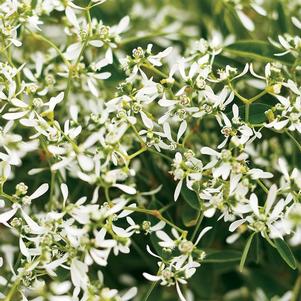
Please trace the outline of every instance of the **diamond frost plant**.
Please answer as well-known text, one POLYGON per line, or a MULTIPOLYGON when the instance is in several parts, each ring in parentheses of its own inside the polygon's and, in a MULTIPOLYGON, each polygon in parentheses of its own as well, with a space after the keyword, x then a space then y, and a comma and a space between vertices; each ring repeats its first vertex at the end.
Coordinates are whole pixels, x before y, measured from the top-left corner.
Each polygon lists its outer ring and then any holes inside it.
POLYGON ((135 301, 270 300, 301 301, 301 6, 300 0, 208 0, 166 1, 152 0, 2 0, 0 6, 0 301, 135 301))

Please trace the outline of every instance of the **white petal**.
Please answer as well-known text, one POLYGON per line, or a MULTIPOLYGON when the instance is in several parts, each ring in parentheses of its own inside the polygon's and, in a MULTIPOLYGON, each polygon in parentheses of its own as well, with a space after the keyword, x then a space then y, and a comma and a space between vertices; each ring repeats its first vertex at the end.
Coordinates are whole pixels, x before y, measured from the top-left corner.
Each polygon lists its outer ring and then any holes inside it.
POLYGON ((77 59, 79 56, 81 49, 81 43, 73 43, 75 44, 71 44, 67 49, 65 55, 66 59, 71 60, 77 59))
POLYGON ((123 32, 126 31, 127 27, 128 28, 130 20, 129 16, 126 16, 122 18, 119 23, 116 31, 118 35, 119 34, 123 32))
POLYGON ((23 108, 27 108, 28 106, 29 105, 24 102, 16 98, 12 98, 11 101, 12 104, 17 107, 23 108))
POLYGON ((113 230, 118 236, 123 237, 130 237, 131 235, 132 234, 128 232, 124 229, 120 227, 118 227, 114 225, 112 225, 112 228, 113 230))
POLYGON ((174 194, 174 200, 175 202, 178 198, 180 194, 183 183, 183 180, 179 181, 176 187, 174 194))
POLYGON ((62 183, 61 186, 60 186, 63 197, 63 203, 65 204, 68 197, 69 192, 68 190, 68 186, 64 183, 62 183))
POLYGON ((228 244, 232 244, 233 243, 239 238, 241 234, 239 233, 235 233, 227 237, 226 241, 228 244))
POLYGON ((73 258, 71 264, 71 280, 75 287, 84 287, 87 282, 87 277, 86 273, 88 272, 88 268, 86 264, 82 262, 75 258, 73 258))
POLYGON ((98 265, 102 266, 106 266, 107 264, 107 262, 105 258, 104 257, 104 251, 101 251, 93 248, 90 250, 90 254, 93 259, 98 265))
POLYGON ((73 10, 74 9, 71 9, 68 5, 65 11, 66 15, 66 16, 68 20, 74 27, 79 28, 79 25, 75 14, 73 10))
POLYGON ((171 134, 171 131, 170 126, 168 122, 164 122, 163 125, 163 130, 166 137, 169 141, 173 141, 171 134))
POLYGON ((258 201, 258 200, 257 196, 253 193, 252 192, 250 199, 250 205, 252 209, 255 214, 255 215, 259 216, 258 201))
POLYGON ((16 208, 18 207, 14 208, 8 211, 1 214, 0 215, 0 223, 2 223, 6 225, 6 226, 10 226, 7 223, 15 214, 17 212, 18 208, 16 208))
POLYGON ((278 162, 279 166, 280 169, 284 176, 285 176, 286 180, 289 180, 288 168, 287 163, 284 158, 279 158, 278 162))
POLYGON ((79 154, 77 158, 78 158, 78 160, 79 164, 82 169, 83 170, 87 172, 92 171, 92 170, 94 167, 94 163, 93 159, 85 155, 81 154, 79 154))
POLYGON ((218 158, 219 154, 217 151, 216 151, 208 147, 202 147, 201 149, 201 153, 207 155, 213 156, 217 156, 218 158))
POLYGON ((33 234, 41 234, 45 233, 45 229, 44 228, 40 226, 27 215, 24 210, 21 209, 22 213, 22 215, 30 229, 33 234))
POLYGON ((274 184, 273 184, 270 189, 268 193, 267 199, 265 205, 265 212, 268 213, 270 211, 272 206, 276 199, 277 193, 277 186, 274 184))
POLYGON ((7 120, 14 120, 24 117, 27 113, 27 111, 20 111, 22 112, 6 113, 2 116, 2 117, 7 120))
POLYGON ((280 213, 282 212, 285 206, 284 200, 280 200, 275 206, 270 216, 271 219, 275 219, 279 218, 280 213))
POLYGON ((239 10, 236 10, 237 14, 245 28, 250 31, 254 31, 255 27, 253 22, 243 11, 239 10))
POLYGON ((64 158, 64 159, 56 163, 51 166, 51 170, 53 171, 61 169, 68 165, 73 159, 74 158, 64 158))
POLYGON ((301 29, 301 21, 295 17, 292 17, 292 22, 297 28, 301 29))
POLYGON ((122 184, 115 184, 111 186, 114 187, 115 187, 123 191, 128 194, 131 194, 132 195, 137 193, 136 189, 132 187, 122 184))
POLYGON ((50 186, 46 183, 45 183, 41 185, 30 197, 32 200, 37 198, 44 194, 48 191, 49 187, 50 186))
POLYGON ((176 284, 176 289, 179 297, 181 301, 187 301, 185 297, 183 295, 180 289, 180 287, 177 281, 176 284))
POLYGON ((174 245, 174 241, 163 231, 158 231, 157 230, 156 235, 159 239, 172 245, 174 245))
POLYGON ((127 301, 131 299, 136 296, 138 291, 136 287, 134 287, 130 289, 121 297, 121 301, 127 301))
POLYGON ((278 35, 278 39, 280 43, 285 49, 289 49, 290 47, 290 45, 284 37, 280 35, 278 35))
POLYGON ((155 225, 151 227, 152 232, 153 231, 157 231, 160 230, 164 228, 166 224, 164 221, 161 221, 159 222, 155 225))
POLYGON ((161 277, 159 276, 149 274, 144 272, 143 275, 146 279, 150 281, 155 282, 161 279, 161 277))
POLYGON ((26 257, 30 257, 28 250, 28 249, 25 244, 21 236, 19 239, 19 244, 21 253, 26 257))
POLYGON ((153 127, 153 123, 151 119, 142 111, 140 113, 142 121, 143 121, 143 123, 148 129, 152 129, 153 127))
POLYGON ((186 120, 185 120, 181 122, 177 135, 177 141, 179 141, 182 136, 185 132, 187 128, 187 124, 186 120))
POLYGON ((243 219, 239 219, 241 220, 237 220, 233 222, 232 222, 229 228, 230 233, 231 232, 234 232, 237 228, 245 222, 245 220, 243 219))
POLYGON ((210 226, 206 227, 200 232, 200 233, 195 243, 195 245, 199 245, 198 244, 200 240, 208 231, 212 229, 212 227, 210 226))

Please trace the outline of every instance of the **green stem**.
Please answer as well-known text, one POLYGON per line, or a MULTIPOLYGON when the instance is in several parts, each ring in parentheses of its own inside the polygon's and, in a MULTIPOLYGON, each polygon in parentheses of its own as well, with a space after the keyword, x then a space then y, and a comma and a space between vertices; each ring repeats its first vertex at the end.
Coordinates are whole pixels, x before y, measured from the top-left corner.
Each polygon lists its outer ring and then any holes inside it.
POLYGON ((242 272, 247 258, 247 256, 249 252, 251 245, 253 239, 256 233, 257 232, 253 232, 248 239, 244 249, 242 255, 239 267, 240 272, 242 272))
POLYGON ((0 195, 13 203, 15 203, 15 201, 13 197, 9 195, 2 191, 1 190, 0 195))
POLYGON ((145 144, 145 143, 139 134, 138 130, 136 128, 133 124, 129 122, 130 127, 132 128, 137 138, 143 147, 145 144))
POLYGON ((150 296, 152 292, 155 288, 158 283, 158 281, 156 281, 152 283, 145 296, 143 299, 143 301, 147 301, 150 296))
MULTIPOLYGON (((142 64, 141 65, 141 66, 149 70, 162 77, 166 79, 166 78, 170 77, 168 75, 155 67, 148 63, 144 63, 142 64)), ((181 84, 176 81, 174 83, 177 87, 181 88, 182 87, 181 84)))
POLYGON ((269 190, 268 189, 263 182, 259 179, 257 179, 257 183, 259 184, 266 194, 268 194, 269 190))
POLYGON ((244 104, 246 104, 250 101, 248 99, 239 94, 233 86, 231 82, 229 81, 231 80, 228 80, 228 84, 229 88, 233 91, 234 95, 240 99, 244 104))
MULTIPOLYGON (((92 32, 91 19, 89 7, 90 3, 85 11, 86 16, 88 23, 88 35, 85 40, 82 47, 79 55, 75 63, 75 67, 76 66, 78 65, 88 43, 90 38, 90 36, 92 32)), ((91 4, 91 1, 90 2, 91 4)))
POLYGON ((64 131, 61 130, 59 126, 57 126, 54 122, 53 125, 66 139, 72 146, 75 152, 78 153, 80 152, 79 148, 75 142, 67 135, 66 135, 64 131))
POLYGON ((264 90, 255 96, 249 99, 249 104, 250 104, 257 100, 266 94, 268 93, 266 92, 268 91, 264 90))
POLYGON ((294 142, 301 153, 301 145, 293 135, 286 129, 285 132, 294 142))
POLYGON ((203 211, 200 210, 197 221, 197 223, 191 238, 191 241, 195 241, 193 240, 195 239, 200 227, 204 216, 203 211))
POLYGON ((39 34, 32 32, 30 33, 36 38, 45 42, 51 46, 51 47, 55 49, 58 54, 62 59, 67 66, 69 67, 70 65, 71 64, 67 61, 62 52, 54 43, 45 37, 39 34))
POLYGON ((264 233, 264 237, 270 245, 274 248, 276 248, 275 244, 273 242, 269 237, 269 236, 265 231, 264 233))
POLYGON ((263 96, 267 93, 267 91, 266 89, 260 92, 260 93, 249 99, 246 98, 239 94, 236 90, 232 84, 230 80, 228 80, 228 85, 229 87, 233 92, 244 104, 249 105, 251 104, 263 96))
POLYGON ((33 266, 37 263, 36 262, 40 260, 40 256, 33 261, 34 262, 27 263, 22 271, 18 276, 18 277, 15 281, 12 287, 11 288, 3 301, 8 301, 15 300, 17 299, 11 299, 15 296, 16 292, 18 289, 22 279, 23 275, 26 274, 27 270, 28 270, 33 266))
POLYGON ((109 203, 111 203, 111 200, 109 194, 109 187, 107 186, 104 187, 106 201, 109 203))
POLYGON ((250 106, 251 105, 247 104, 245 106, 245 121, 248 122, 249 120, 250 106))
POLYGON ((76 61, 74 65, 70 66, 69 64, 69 71, 67 85, 64 96, 63 103, 64 103, 67 101, 69 94, 71 90, 72 84, 73 70, 76 74, 78 65, 79 64, 82 56, 88 44, 90 37, 90 36, 92 33, 92 29, 90 12, 90 8, 91 0, 85 10, 85 12, 86 17, 88 24, 88 34, 84 41, 84 42, 76 61))
POLYGON ((168 78, 168 75, 155 67, 147 63, 145 63, 141 65, 143 67, 151 71, 164 78, 168 78))
POLYGON ((292 301, 297 301, 299 300, 298 296, 299 298, 301 287, 301 276, 300 274, 297 278, 297 279, 294 286, 293 290, 292 294, 293 293, 291 300, 292 301))
MULTIPOLYGON (((6 55, 8 63, 14 68, 17 69, 12 60, 11 55, 11 51, 10 53, 9 49, 6 50, 6 55)), ((17 80, 17 88, 20 88, 21 87, 21 83, 20 72, 17 72, 16 76, 17 80)))
POLYGON ((14 283, 7 295, 3 301, 8 301, 12 300, 13 296, 15 295, 16 291, 18 288, 21 281, 21 277, 18 277, 18 278, 14 283))
POLYGON ((128 156, 127 159, 130 160, 134 158, 144 152, 147 151, 147 147, 144 147, 134 153, 128 156))
MULTIPOLYGON (((73 67, 71 66, 69 66, 68 76, 66 90, 65 88, 64 95, 63 103, 64 105, 67 100, 69 95, 70 89, 71 91, 72 77, 72 71, 73 67)), ((62 107, 64 107, 63 105, 62 107)))
POLYGON ((180 228, 162 216, 161 212, 158 210, 152 210, 143 208, 135 207, 131 207, 127 206, 123 208, 125 209, 123 210, 130 210, 128 211, 138 212, 150 215, 155 217, 158 219, 163 221, 167 224, 174 228, 179 232, 185 237, 186 237, 187 233, 187 231, 180 228))
POLYGON ((52 210, 54 206, 53 201, 55 181, 56 172, 55 171, 51 171, 51 176, 50 191, 49 202, 49 206, 50 210, 52 210))
POLYGON ((159 156, 160 156, 165 159, 169 161, 170 162, 172 162, 172 159, 166 155, 161 152, 159 152, 153 149, 149 148, 148 151, 159 156))
MULTIPOLYGON (((152 283, 144 298, 143 297, 143 301, 147 301, 152 292, 158 283, 158 281, 156 281, 152 283)), ((163 268, 163 262, 162 262, 159 267, 159 269, 157 273, 158 276, 161 272, 163 268)))
POLYGON ((135 42, 142 40, 145 40, 162 36, 168 35, 171 33, 158 32, 160 33, 150 33, 145 35, 139 36, 135 36, 128 38, 122 40, 119 44, 119 46, 123 46, 130 43, 135 42))

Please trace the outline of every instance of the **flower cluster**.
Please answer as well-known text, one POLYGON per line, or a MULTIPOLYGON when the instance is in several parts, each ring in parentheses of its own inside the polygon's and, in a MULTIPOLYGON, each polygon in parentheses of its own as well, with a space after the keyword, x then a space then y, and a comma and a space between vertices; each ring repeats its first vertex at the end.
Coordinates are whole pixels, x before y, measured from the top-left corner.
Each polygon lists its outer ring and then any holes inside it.
MULTIPOLYGON (((132 1, 123 17, 117 18, 110 15, 119 1, 4 0, 0 5, 0 231, 0 299, 6 301, 106 301, 147 300, 158 283, 164 300, 219 300, 219 294, 204 297, 193 281, 208 263, 232 263, 234 272, 238 262, 241 273, 253 259, 250 252, 256 240, 256 264, 263 266, 272 249, 292 269, 298 268, 298 252, 301 242, 301 83, 300 70, 301 28, 300 3, 294 0, 287 6, 290 31, 262 41, 240 40, 240 31, 234 36, 212 22, 212 15, 204 15, 209 24, 202 24, 208 34, 202 33, 193 12, 176 3, 164 5, 156 1, 149 7, 142 1, 132 1)), ((223 0, 219 1, 191 1, 193 8, 204 5, 212 8, 216 14, 225 13, 225 23, 234 30, 233 23, 249 36, 256 32, 257 19, 271 22, 284 19, 284 4, 279 4, 276 12, 263 0, 223 0)), ((256 283, 246 290, 257 300, 299 300, 300 275, 293 290, 288 284, 284 290, 275 291, 273 299, 256 283)), ((224 300, 239 300, 244 298, 243 288, 238 292, 231 286, 224 300)))

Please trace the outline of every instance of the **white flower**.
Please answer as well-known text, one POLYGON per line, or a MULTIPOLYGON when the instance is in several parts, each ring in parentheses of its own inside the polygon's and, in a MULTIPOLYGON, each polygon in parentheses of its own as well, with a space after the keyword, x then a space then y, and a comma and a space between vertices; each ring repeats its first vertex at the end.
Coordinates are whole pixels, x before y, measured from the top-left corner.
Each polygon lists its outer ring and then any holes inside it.
POLYGON ((267 235, 272 238, 282 238, 283 234, 279 230, 277 226, 277 222, 279 224, 283 218, 286 207, 292 200, 292 196, 290 193, 285 199, 281 199, 275 204, 276 199, 277 195, 277 185, 272 185, 270 189, 264 206, 262 207, 258 205, 258 198, 253 192, 250 197, 250 206, 252 209, 253 213, 252 215, 248 215, 244 218, 235 221, 230 225, 229 230, 232 232, 236 230, 240 226, 246 222, 251 231, 260 232, 263 237, 266 237, 267 235))

